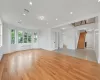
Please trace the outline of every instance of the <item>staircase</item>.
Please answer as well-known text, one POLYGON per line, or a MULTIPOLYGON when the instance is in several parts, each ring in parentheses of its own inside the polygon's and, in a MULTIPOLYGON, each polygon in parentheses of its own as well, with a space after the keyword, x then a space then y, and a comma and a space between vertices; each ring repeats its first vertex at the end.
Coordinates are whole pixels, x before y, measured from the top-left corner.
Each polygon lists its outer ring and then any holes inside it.
POLYGON ((85 47, 85 43, 86 33, 88 32, 81 32, 79 37, 78 46, 77 48, 80 49, 84 49, 85 47))

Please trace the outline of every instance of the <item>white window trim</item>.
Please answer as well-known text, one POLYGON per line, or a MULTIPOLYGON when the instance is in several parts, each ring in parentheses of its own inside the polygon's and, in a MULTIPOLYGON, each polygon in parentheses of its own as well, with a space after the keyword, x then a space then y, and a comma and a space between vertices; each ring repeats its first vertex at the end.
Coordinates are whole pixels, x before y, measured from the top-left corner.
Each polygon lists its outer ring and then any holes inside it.
POLYGON ((17 44, 16 43, 16 29, 10 29, 10 44, 13 45, 17 44), (11 30, 15 30, 15 43, 13 44, 11 42, 11 36, 12 38, 11 34, 11 30))
POLYGON ((3 30, 2 32, 2 24, 0 24, 0 40, 1 38, 0 43, 0 47, 2 47, 2 42, 3 44, 2 37, 3 35, 2 34, 3 30))

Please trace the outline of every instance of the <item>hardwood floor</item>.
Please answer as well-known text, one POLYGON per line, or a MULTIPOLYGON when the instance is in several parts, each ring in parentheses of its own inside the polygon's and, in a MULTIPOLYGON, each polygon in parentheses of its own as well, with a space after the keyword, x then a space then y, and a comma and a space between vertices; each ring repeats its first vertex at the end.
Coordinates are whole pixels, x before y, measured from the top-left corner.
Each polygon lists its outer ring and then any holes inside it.
POLYGON ((54 52, 43 50, 29 50, 25 51, 13 52, 14 53, 4 55, 4 56, 1 62, 0 66, 0 74, 1 72, 0 80, 100 80, 100 65, 96 63, 80 59, 75 58, 61 54, 54 52), (4 67, 1 68, 1 66, 2 66, 4 67))

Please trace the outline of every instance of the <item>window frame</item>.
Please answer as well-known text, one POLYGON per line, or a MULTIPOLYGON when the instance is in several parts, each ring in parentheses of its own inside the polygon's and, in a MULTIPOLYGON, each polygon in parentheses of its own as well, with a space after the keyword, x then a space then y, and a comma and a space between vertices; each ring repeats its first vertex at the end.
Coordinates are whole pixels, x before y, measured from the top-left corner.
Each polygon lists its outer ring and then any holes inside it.
POLYGON ((34 32, 34 36, 33 40, 34 38, 34 43, 37 43, 38 39, 38 33, 36 32, 34 32))
POLYGON ((28 43, 32 43, 32 34, 31 32, 28 32, 28 36, 27 37, 28 43), (31 39, 30 38, 31 41, 29 41, 29 36, 31 39))
POLYGON ((2 22, 0 25, 0 47, 2 47, 3 43, 3 31, 2 22))
POLYGON ((16 29, 11 29, 10 32, 10 37, 11 35, 10 40, 12 45, 15 44, 16 44, 16 29), (12 43, 12 36, 11 31, 14 30, 14 43, 12 43))
POLYGON ((17 33, 17 43, 20 44, 24 43, 24 34, 23 36, 24 31, 20 30, 18 30, 17 33), (19 42, 19 32, 22 32, 22 37, 21 35, 22 39, 22 42, 19 42))
POLYGON ((26 31, 24 31, 23 38, 23 43, 25 43, 25 44, 28 43, 28 32, 26 31), (27 36, 25 38, 25 34, 26 32, 27 36), (26 38, 26 43, 25 40, 24 39, 26 38))

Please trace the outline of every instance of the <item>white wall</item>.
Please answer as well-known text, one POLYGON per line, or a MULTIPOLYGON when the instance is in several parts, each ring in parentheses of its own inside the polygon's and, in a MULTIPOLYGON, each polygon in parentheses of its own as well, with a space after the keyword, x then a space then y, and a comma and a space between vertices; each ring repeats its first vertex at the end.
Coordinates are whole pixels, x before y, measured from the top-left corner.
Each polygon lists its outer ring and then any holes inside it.
POLYGON ((63 32, 61 30, 59 33, 59 42, 60 46, 58 47, 63 48, 63 32))
POLYGON ((86 35, 86 36, 85 42, 87 42, 87 48, 90 49, 94 49, 94 31, 88 31, 86 35))
POLYGON ((52 40, 52 44, 53 50, 60 48, 63 48, 63 34, 61 33, 63 33, 61 29, 52 29, 52 34, 51 35, 52 39, 50 40, 52 40), (56 35, 55 36, 55 34, 56 34, 56 35))
POLYGON ((64 46, 65 44, 67 48, 70 49, 76 49, 76 31, 73 27, 72 29, 65 30, 63 33, 63 40, 64 46))
POLYGON ((0 48, 2 45, 2 23, 0 18, 0 48))
POLYGON ((98 35, 99 36, 98 39, 99 37, 98 41, 99 39, 97 48, 98 56, 98 63, 100 63, 100 48, 99 50, 100 46, 100 15, 99 13, 98 20, 98 28, 99 30, 98 35))
POLYGON ((39 48, 45 49, 48 50, 52 50, 53 49, 52 45, 51 32, 52 32, 50 28, 46 29, 48 28, 44 29, 41 29, 39 32, 39 48))
POLYGON ((4 24, 3 25, 3 34, 2 32, 3 37, 2 35, 3 40, 2 47, 0 47, 0 57, 1 55, 0 59, 2 56, 2 55, 8 51, 9 51, 8 42, 9 42, 8 31, 6 27, 4 27, 8 25, 4 24))
MULTIPOLYGON (((0 18, 0 49, 2 47, 2 23, 0 18)), ((0 61, 2 56, 0 53, 0 61)), ((0 52, 1 53, 1 52, 0 52)))
MULTIPOLYGON (((59 47, 62 48, 63 47, 62 36, 62 32, 60 30, 56 30, 49 28, 45 28, 47 29, 41 29, 39 32, 39 48, 45 49, 48 50, 55 50, 56 49, 55 46, 55 32, 59 33, 59 47)), ((57 43, 58 45, 58 42, 57 43)))
POLYGON ((80 31, 76 30, 76 42, 75 46, 76 44, 76 50, 77 48, 79 39, 80 33, 80 31))
POLYGON ((9 40, 8 35, 8 31, 6 27, 5 28, 6 24, 3 24, 3 44, 1 48, 0 49, 0 54, 4 53, 8 51, 8 44, 9 40))
POLYGON ((95 31, 94 33, 94 37, 95 41, 94 39, 95 44, 94 45, 94 49, 96 53, 97 60, 99 60, 99 36, 98 31, 95 31))

